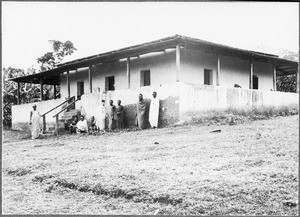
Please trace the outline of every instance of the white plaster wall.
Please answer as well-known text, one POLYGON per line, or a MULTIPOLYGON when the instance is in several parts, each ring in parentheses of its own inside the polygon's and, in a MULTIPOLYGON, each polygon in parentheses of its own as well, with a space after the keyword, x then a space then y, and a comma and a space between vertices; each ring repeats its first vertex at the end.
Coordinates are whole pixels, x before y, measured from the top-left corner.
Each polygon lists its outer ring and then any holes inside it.
POLYGON ((107 91, 107 93, 98 93, 86 94, 82 95, 79 106, 82 106, 85 110, 86 114, 86 118, 89 119, 93 116, 97 115, 98 111, 98 107, 100 104, 101 100, 105 100, 107 108, 109 104, 109 100, 113 100, 115 106, 118 100, 121 100, 123 106, 132 104, 136 104, 138 101, 138 96, 140 93, 143 94, 144 99, 151 99, 153 91, 157 91, 157 97, 161 100, 166 99, 171 96, 175 97, 179 95, 179 88, 178 83, 171 83, 173 84, 161 85, 157 85, 142 87, 138 87, 134 88, 117 90, 113 91, 107 91))
MULTIPOLYGON (((171 83, 176 81, 176 68, 175 53, 172 49, 171 51, 157 53, 153 53, 149 55, 143 55, 139 58, 135 58, 131 60, 130 65, 130 88, 136 88, 140 87, 140 70, 150 70, 151 85, 155 85, 166 84, 171 83)), ((127 89, 127 76, 126 61, 115 61, 115 62, 100 64, 95 66, 92 71, 92 82, 93 92, 96 92, 99 87, 101 92, 105 91, 105 77, 111 76, 115 76, 115 90, 127 89)), ((88 68, 83 69, 79 69, 77 73, 74 73, 77 71, 70 71, 70 92, 71 96, 77 96, 77 82, 84 81, 84 92, 89 94, 88 68)), ((62 99, 67 97, 67 90, 66 75, 62 75, 60 80, 61 94, 62 99)))
POLYGON ((161 52, 154 56, 142 57, 138 59, 135 59, 131 61, 131 88, 136 88, 140 87, 140 71, 150 69, 150 73, 151 85, 169 84, 172 83, 176 81, 176 62, 175 51, 171 51, 167 53, 165 53, 161 52))
POLYGON ((216 85, 216 75, 217 61, 217 57, 213 54, 204 52, 187 50, 185 51, 181 48, 181 53, 180 58, 181 56, 180 73, 180 81, 183 82, 198 84, 204 84, 204 69, 209 69, 213 70, 213 85, 216 85))
MULTIPOLYGON (((77 70, 74 70, 69 72, 70 90, 70 95, 71 97, 74 96, 77 98, 77 82, 84 82, 84 93, 89 93, 89 89, 88 72, 88 68, 82 68, 77 70)), ((64 74, 60 76, 60 82, 61 98, 66 99, 68 95, 67 88, 67 77, 65 73, 64 74)))
POLYGON ((273 66, 271 63, 267 63, 263 62, 254 61, 253 66, 253 74, 258 76, 258 90, 267 91, 273 89, 273 66))
MULTIPOLYGON (((173 83, 143 87, 137 87, 129 89, 122 89, 114 91, 109 91, 105 94, 101 93, 84 94, 81 98, 81 100, 77 102, 79 107, 81 106, 85 109, 87 119, 97 114, 97 109, 102 99, 105 99, 107 107, 110 99, 112 99, 115 105, 118 99, 122 100, 122 105, 126 105, 135 104, 138 100, 138 94, 142 93, 145 99, 150 99, 153 91, 158 92, 158 98, 162 100, 172 97, 178 98, 175 103, 179 105, 179 114, 182 118, 186 112, 197 111, 203 111, 215 109, 238 108, 248 108, 268 106, 280 107, 281 106, 288 106, 294 104, 299 104, 299 93, 290 93, 271 91, 263 91, 238 88, 230 88, 218 86, 193 84, 181 82, 173 82, 173 83)), ((18 129, 29 130, 29 115, 33 104, 37 104, 37 108, 42 114, 64 101, 63 97, 61 99, 51 100, 28 104, 16 105, 12 107, 12 119, 13 129, 18 130, 18 129)), ((54 123, 55 119, 51 117, 60 110, 55 110, 47 115, 47 123, 54 123)))
MULTIPOLYGON (((37 110, 39 110, 41 115, 58 105, 64 101, 66 101, 64 99, 60 98, 61 99, 50 100, 39 102, 25 104, 17 105, 13 105, 12 108, 12 129, 17 130, 29 130, 30 126, 29 124, 30 116, 30 110, 31 112, 33 104, 37 105, 37 110), (24 129, 27 128, 29 129, 24 129)), ((54 110, 46 115, 46 122, 47 124, 51 123, 55 123, 55 118, 52 117, 61 110, 61 106, 59 108, 54 110)))
MULTIPOLYGON (((209 53, 202 51, 194 51, 188 50, 184 51, 182 48, 181 53, 181 62, 180 81, 189 83, 198 84, 204 84, 204 69, 209 69, 213 70, 213 85, 216 85, 217 56, 217 55, 213 53, 209 53)), ((244 89, 249 89, 250 67, 250 60, 240 59, 242 58, 220 55, 220 86, 229 87, 234 87, 234 84, 238 84, 244 89)), ((273 89, 273 68, 272 64, 263 62, 253 61, 253 66, 254 70, 253 74, 258 76, 259 80, 259 90, 268 90, 273 89)))
POLYGON ((221 56, 220 57, 220 86, 229 87, 234 87, 234 83, 239 85, 244 89, 249 89, 250 69, 250 60, 245 60, 237 57, 221 56))
POLYGON ((205 111, 215 109, 238 108, 244 108, 263 107, 272 106, 276 107, 294 105, 299 103, 299 93, 293 93, 270 91, 249 90, 240 88, 230 88, 218 86, 180 83, 180 90, 179 94, 180 104, 180 113, 183 114, 187 112, 200 111, 205 111))

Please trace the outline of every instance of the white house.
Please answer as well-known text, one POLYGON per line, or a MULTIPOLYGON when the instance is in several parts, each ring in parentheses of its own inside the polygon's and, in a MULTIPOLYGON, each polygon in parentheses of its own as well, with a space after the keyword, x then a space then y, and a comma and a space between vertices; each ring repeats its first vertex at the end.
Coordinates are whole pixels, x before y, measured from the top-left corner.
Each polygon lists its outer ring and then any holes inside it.
MULTIPOLYGON (((61 64, 53 69, 36 74, 11 79, 17 83, 25 82, 40 84, 60 85, 61 99, 49 100, 45 103, 41 102, 38 106, 45 113, 68 98, 81 96, 81 100, 76 101, 75 108, 84 107, 88 118, 95 113, 95 109, 102 99, 121 99, 127 110, 127 123, 132 123, 131 118, 138 93, 143 92, 149 98, 153 90, 162 90, 158 94, 162 102, 162 106, 166 108, 160 118, 163 123, 168 124, 179 120, 182 113, 191 110, 197 110, 223 108, 234 105, 247 106, 256 104, 261 106, 297 103, 298 97, 296 93, 280 93, 276 91, 276 75, 298 74, 298 63, 293 61, 280 58, 275 55, 240 49, 179 35, 170 37, 105 53, 95 55, 61 64), (258 95, 256 97, 241 99, 243 93, 258 95), (240 94, 238 98, 232 94, 228 97, 228 90, 232 90, 240 94), (188 109, 187 105, 187 97, 194 106, 188 109), (193 97, 191 98, 190 86, 194 88, 193 97), (202 91, 200 95, 195 96, 196 89, 202 91), (201 105, 197 105, 197 100, 202 101, 201 105), (208 100, 203 105, 204 99, 208 100)), ((24 128, 28 121, 19 116, 17 112, 31 109, 31 104, 13 106, 13 128, 24 128)), ((56 108, 47 119, 47 123, 55 121, 51 116, 62 108, 56 108)))

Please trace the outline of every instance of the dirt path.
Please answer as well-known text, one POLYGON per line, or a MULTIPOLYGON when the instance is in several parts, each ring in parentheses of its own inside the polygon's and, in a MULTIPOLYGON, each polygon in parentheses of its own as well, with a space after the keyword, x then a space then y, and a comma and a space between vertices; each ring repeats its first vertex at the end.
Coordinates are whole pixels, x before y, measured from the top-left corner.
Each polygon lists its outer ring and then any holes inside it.
POLYGON ((26 139, 26 135, 19 135, 15 132, 4 132, 2 152, 3 156, 3 214, 138 214, 221 215, 298 215, 298 140, 299 122, 298 115, 267 120, 257 121, 246 124, 230 126, 186 126, 133 132, 111 133, 98 136, 87 136, 67 135, 34 141, 26 139), (221 130, 221 132, 210 133, 215 130, 221 130))

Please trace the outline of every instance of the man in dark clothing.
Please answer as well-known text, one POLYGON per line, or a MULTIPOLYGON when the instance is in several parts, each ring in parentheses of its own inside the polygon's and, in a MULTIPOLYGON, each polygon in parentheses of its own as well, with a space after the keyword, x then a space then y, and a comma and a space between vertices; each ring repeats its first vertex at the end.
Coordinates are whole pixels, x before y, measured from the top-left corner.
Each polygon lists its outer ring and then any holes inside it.
POLYGON ((137 120, 137 124, 140 129, 142 129, 146 128, 146 103, 143 98, 143 95, 141 94, 139 94, 139 100, 137 104, 137 111, 136 116, 137 120))
POLYGON ((116 108, 116 112, 117 116, 116 117, 116 121, 117 129, 119 129, 119 130, 123 128, 124 128, 124 120, 123 122, 124 116, 124 108, 121 104, 121 100, 118 100, 118 104, 116 108))

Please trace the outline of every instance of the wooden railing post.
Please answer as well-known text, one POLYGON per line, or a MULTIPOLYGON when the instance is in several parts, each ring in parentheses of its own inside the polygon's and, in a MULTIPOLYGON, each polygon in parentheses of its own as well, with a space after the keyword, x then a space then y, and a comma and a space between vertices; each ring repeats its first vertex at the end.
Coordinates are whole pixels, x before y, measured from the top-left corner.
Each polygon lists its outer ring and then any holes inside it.
POLYGON ((58 115, 56 115, 55 118, 56 118, 55 127, 55 134, 58 135, 58 115))
POLYGON ((43 117, 43 131, 46 131, 46 115, 41 116, 43 117))

